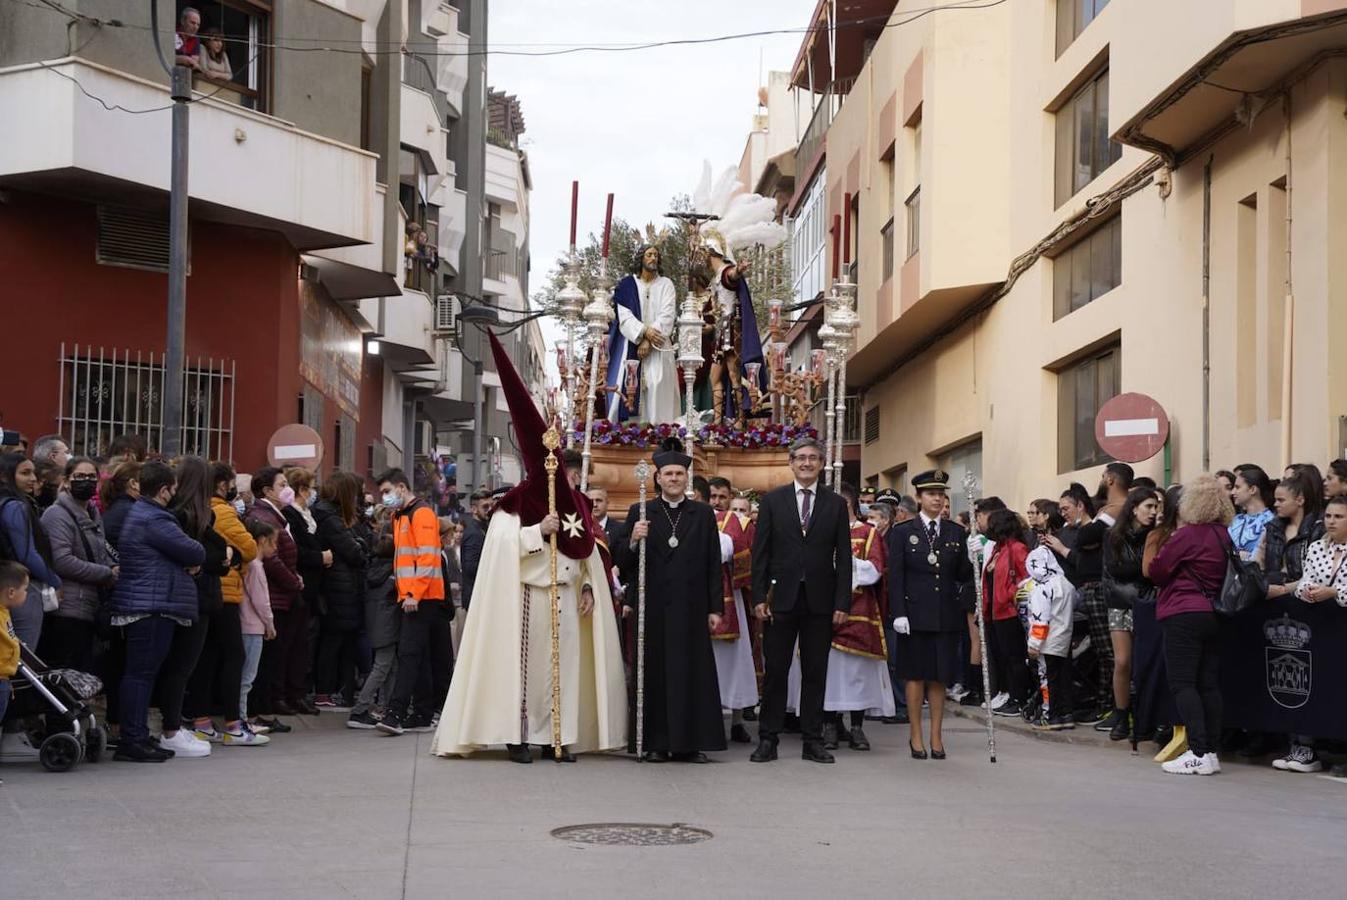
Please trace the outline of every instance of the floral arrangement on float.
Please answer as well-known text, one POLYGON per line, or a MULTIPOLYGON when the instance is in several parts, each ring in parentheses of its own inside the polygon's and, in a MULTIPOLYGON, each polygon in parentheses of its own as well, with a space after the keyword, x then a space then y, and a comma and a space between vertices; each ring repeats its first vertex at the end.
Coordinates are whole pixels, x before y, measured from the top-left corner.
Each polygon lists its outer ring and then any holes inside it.
MULTIPOLYGON (((695 441, 704 446, 752 450, 785 448, 801 437, 818 438, 817 429, 811 424, 798 425, 786 423, 762 423, 739 428, 731 422, 702 424, 695 431, 695 441)), ((657 424, 640 421, 613 423, 605 418, 593 423, 592 444, 599 446, 628 447, 639 449, 657 448, 671 436, 686 441, 688 434, 686 426, 676 423, 657 424)), ((578 446, 584 442, 583 426, 573 427, 573 439, 578 446)))
POLYGON ((740 428, 730 422, 704 424, 697 431, 697 441, 705 446, 729 447, 752 450, 784 448, 788 447, 796 440, 803 437, 817 438, 818 434, 816 428, 810 424, 768 423, 750 425, 740 428))

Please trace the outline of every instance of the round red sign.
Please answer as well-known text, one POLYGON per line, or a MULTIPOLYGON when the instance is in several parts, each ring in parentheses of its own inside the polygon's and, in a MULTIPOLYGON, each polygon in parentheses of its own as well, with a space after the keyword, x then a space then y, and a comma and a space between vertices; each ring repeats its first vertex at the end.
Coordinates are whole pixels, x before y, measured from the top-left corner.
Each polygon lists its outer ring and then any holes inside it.
POLYGON ((1151 458, 1163 449, 1169 434, 1169 419, 1160 404, 1149 396, 1138 393, 1125 393, 1114 397, 1105 403, 1097 415, 1095 423, 1095 437, 1100 448, 1117 460, 1129 463, 1141 462, 1151 458))
POLYGON ((324 447, 321 436, 312 428, 301 424, 289 424, 281 427, 272 435, 268 443, 267 456, 271 465, 277 467, 299 467, 315 470, 320 466, 323 459, 324 447))

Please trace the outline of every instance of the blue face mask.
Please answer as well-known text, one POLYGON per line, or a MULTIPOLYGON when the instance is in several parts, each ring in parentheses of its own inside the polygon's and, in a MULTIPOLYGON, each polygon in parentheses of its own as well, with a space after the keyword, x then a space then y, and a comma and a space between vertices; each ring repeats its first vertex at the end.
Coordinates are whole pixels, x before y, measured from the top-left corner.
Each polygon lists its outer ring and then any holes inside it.
POLYGON ((393 492, 389 492, 382 495, 382 502, 385 507, 391 509, 398 509, 403 505, 403 501, 397 493, 393 492))

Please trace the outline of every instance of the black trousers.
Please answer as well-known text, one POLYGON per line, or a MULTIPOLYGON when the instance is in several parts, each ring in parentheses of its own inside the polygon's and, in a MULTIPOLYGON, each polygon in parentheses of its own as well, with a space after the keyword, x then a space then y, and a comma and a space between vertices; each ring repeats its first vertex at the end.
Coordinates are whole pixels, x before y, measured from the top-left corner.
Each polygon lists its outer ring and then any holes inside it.
POLYGON ((171 644, 158 673, 157 688, 158 702, 162 718, 163 731, 176 731, 182 726, 183 705, 188 683, 196 668, 210 629, 210 617, 201 617, 189 627, 176 626, 173 632, 171 644))
POLYGON ((358 632, 349 632, 324 631, 319 634, 315 678, 315 691, 320 694, 339 695, 349 701, 355 697, 356 664, 358 632))
POLYGON ((189 681, 184 710, 188 719, 204 718, 219 712, 228 723, 239 719, 239 699, 244 657, 239 604, 224 603, 220 610, 209 615, 209 631, 194 673, 189 681))
POLYGON ((800 721, 803 740, 807 743, 822 741, 823 710, 827 673, 827 663, 833 631, 831 613, 812 613, 807 611, 803 589, 797 599, 796 609, 789 612, 773 612, 772 618, 765 624, 763 638, 765 670, 759 728, 760 739, 776 741, 784 725, 788 675, 798 638, 801 673, 800 721))
POLYGON ((1220 623, 1215 613, 1194 613, 1177 614, 1161 621, 1165 645, 1165 661, 1169 683, 1181 721, 1186 728, 1189 747, 1196 756, 1216 751, 1222 728, 1222 700, 1219 681, 1219 649, 1220 623))
POLYGON ((398 646, 397 677, 389 708, 395 715, 406 715, 409 705, 413 715, 429 719, 442 705, 448 690, 453 664, 450 610, 446 601, 427 601, 420 604, 415 612, 403 613, 398 646))
POLYGON ((1073 681, 1071 662, 1069 658, 1044 654, 1042 658, 1045 663, 1048 688, 1049 715, 1053 718, 1070 718, 1074 712, 1073 681))
POLYGON ((38 655, 50 668, 68 668, 94 674, 95 622, 49 614, 45 617, 38 647, 38 655))
POLYGON ((271 655, 271 667, 269 671, 272 700, 284 701, 293 706, 302 701, 307 694, 308 676, 312 661, 311 637, 309 628, 310 614, 308 607, 300 601, 286 611, 274 611, 273 616, 278 637, 265 645, 263 656, 271 655))
POLYGON ((1029 671, 1027 667, 1027 643, 1023 626, 1017 617, 992 622, 990 635, 994 640, 994 658, 999 676, 997 680, 1000 690, 1008 692, 1010 699, 1021 704, 1027 700, 1029 691, 1029 671))

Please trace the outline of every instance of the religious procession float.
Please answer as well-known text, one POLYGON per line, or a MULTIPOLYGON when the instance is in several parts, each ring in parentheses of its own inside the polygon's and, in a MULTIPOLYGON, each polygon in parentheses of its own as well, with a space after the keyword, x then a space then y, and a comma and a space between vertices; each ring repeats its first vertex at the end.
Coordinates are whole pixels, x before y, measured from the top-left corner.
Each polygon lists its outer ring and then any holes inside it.
MULTIPOLYGON (((659 232, 650 225, 629 252, 628 272, 610 272, 613 197, 610 193, 597 260, 577 251, 576 236, 579 184, 573 182, 569 253, 561 266, 560 285, 547 304, 563 328, 564 340, 556 350, 562 385, 548 399, 548 416, 560 423, 565 446, 583 451, 582 489, 592 481, 609 489, 611 511, 620 512, 637 499, 633 468, 672 437, 681 440, 694 461, 691 475, 726 477, 741 492, 760 493, 777 485, 787 464, 789 444, 805 434, 824 440, 828 452, 827 479, 834 487, 842 470, 840 433, 845 409, 845 366, 857 331, 856 286, 835 270, 819 335, 822 344, 804 364, 791 366, 787 353, 789 298, 775 295, 755 305, 753 265, 773 249, 780 257, 787 231, 776 219, 776 201, 744 190, 732 168, 713 181, 710 165, 706 163, 699 186, 683 209, 666 214, 676 224, 659 232), (809 422, 812 408, 825 401, 823 435, 809 422), (671 246, 682 256, 678 283, 664 273, 673 264, 671 246)), ((834 228, 834 244, 843 236, 834 228)))

